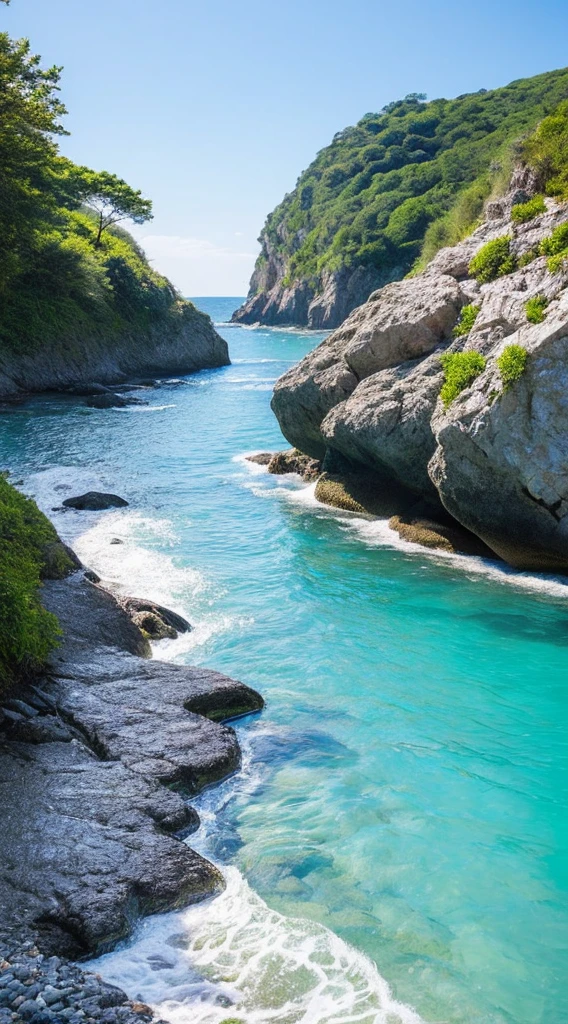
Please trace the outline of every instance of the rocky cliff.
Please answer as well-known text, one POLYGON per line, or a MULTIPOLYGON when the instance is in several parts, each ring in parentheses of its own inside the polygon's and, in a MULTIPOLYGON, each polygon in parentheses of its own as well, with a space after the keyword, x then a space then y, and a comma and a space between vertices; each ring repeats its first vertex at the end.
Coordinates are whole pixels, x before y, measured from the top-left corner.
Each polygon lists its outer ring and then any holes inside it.
POLYGON ((443 509, 514 567, 568 572, 568 204, 536 195, 535 177, 525 168, 515 173, 509 194, 488 206, 484 223, 460 244, 441 250, 422 274, 381 288, 305 359, 277 382, 272 406, 286 437, 295 447, 330 466, 371 474, 377 493, 395 484, 431 510, 443 509))
POLYGON ((177 299, 171 306, 167 317, 151 327, 137 330, 134 325, 115 334, 85 332, 63 333, 57 341, 47 341, 40 348, 0 346, 0 398, 14 398, 23 393, 56 390, 93 381, 103 384, 119 383, 127 378, 190 373, 203 369, 226 365, 230 362, 227 344, 216 332, 209 317, 195 308, 192 303, 177 299))

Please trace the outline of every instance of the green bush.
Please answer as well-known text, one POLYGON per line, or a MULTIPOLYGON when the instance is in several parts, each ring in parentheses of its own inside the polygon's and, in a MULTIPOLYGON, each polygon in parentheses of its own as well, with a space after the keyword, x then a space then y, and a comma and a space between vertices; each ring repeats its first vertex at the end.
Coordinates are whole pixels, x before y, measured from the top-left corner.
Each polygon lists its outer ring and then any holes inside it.
POLYGON ((533 324, 539 324, 544 320, 546 308, 548 304, 548 299, 543 296, 535 296, 525 301, 525 309, 527 320, 533 324))
POLYGON ((557 227, 548 238, 543 239, 540 245, 540 250, 541 254, 548 256, 547 265, 550 272, 554 273, 561 269, 565 261, 568 260, 568 223, 564 223, 557 227))
POLYGON ((440 397, 446 410, 463 390, 467 388, 483 371, 486 365, 486 358, 478 352, 474 350, 465 352, 447 353, 440 357, 444 373, 444 382, 440 392, 440 397))
POLYGON ((509 388, 513 382, 517 381, 521 377, 525 370, 528 357, 527 350, 516 344, 509 344, 503 351, 496 361, 498 368, 505 390, 509 388))
POLYGON ((0 693, 4 692, 42 668, 48 655, 57 643, 59 632, 56 618, 44 609, 39 600, 40 580, 46 576, 64 576, 74 565, 66 554, 52 525, 33 502, 9 485, 4 477, 0 477, 0 693))
POLYGON ((524 157, 534 168, 547 194, 562 199, 568 198, 568 100, 560 103, 554 112, 542 120, 533 134, 524 144, 524 157))
POLYGON ((546 204, 542 195, 536 195, 531 199, 522 203, 513 205, 511 212, 512 220, 518 223, 524 223, 532 219, 542 213, 546 212, 546 204))
POLYGON ((477 305, 470 304, 463 307, 461 311, 459 320, 452 332, 454 337, 459 337, 469 334, 473 327, 481 307, 477 305))
POLYGON ((507 236, 502 236, 487 243, 481 248, 471 261, 469 267, 469 273, 481 283, 487 283, 513 272, 517 266, 515 258, 510 251, 511 238, 507 236))

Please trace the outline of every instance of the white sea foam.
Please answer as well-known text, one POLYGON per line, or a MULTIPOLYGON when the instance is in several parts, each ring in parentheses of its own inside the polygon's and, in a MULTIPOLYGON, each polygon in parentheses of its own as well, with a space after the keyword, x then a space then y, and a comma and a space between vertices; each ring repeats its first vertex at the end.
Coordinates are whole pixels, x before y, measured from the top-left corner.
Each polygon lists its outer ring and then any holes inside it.
POLYGON ((71 544, 83 563, 96 571, 106 586, 118 595, 142 597, 165 605, 188 619, 193 627, 190 633, 180 633, 177 639, 161 641, 154 645, 156 654, 163 660, 183 660, 187 652, 206 643, 215 635, 244 628, 251 622, 248 617, 223 614, 215 610, 220 593, 215 591, 201 572, 188 566, 180 566, 164 548, 174 549, 178 541, 170 520, 144 515, 130 508, 93 512, 75 512, 61 510, 61 502, 67 495, 93 490, 110 490, 112 483, 91 471, 70 467, 54 467, 30 477, 25 483, 26 491, 34 496, 42 509, 50 515, 63 539, 71 544), (118 539, 121 544, 111 544, 112 539, 118 539))
POLYGON ((218 1024, 225 1019, 237 1017, 251 1024, 420 1024, 417 1013, 394 1000, 387 984, 371 962, 322 925, 298 918, 288 918, 271 909, 252 891, 236 867, 225 868, 226 890, 213 901, 148 921, 132 945, 91 963, 108 980, 122 986, 130 996, 150 1003, 159 1016, 175 1024, 218 1024))
POLYGON ((171 404, 153 405, 135 405, 123 407, 116 407, 113 411, 121 413, 133 413, 156 412, 162 411, 176 407, 175 403, 169 403, 171 404))

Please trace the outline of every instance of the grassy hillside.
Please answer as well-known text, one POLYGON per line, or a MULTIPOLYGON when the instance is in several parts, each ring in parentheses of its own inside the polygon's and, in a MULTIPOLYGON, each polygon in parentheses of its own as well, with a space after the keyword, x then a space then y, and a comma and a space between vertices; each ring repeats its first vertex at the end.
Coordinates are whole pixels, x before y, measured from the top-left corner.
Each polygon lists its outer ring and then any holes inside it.
POLYGON ((456 242, 476 223, 486 197, 504 187, 517 151, 516 144, 568 96, 568 68, 512 83, 504 88, 467 95, 452 100, 438 99, 426 102, 417 94, 386 106, 379 114, 367 114, 354 126, 341 130, 300 177, 296 187, 268 217, 263 233, 265 245, 258 267, 266 260, 266 248, 286 260, 285 286, 299 280, 318 281, 323 271, 345 267, 372 266, 400 276, 425 263, 442 245, 456 242))

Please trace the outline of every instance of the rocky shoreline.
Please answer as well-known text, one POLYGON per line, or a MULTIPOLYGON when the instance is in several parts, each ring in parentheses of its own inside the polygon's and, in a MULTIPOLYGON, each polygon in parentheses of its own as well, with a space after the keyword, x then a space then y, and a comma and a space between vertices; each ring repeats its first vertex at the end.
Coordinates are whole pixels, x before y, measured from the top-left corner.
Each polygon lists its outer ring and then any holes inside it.
POLYGON ((148 642, 127 611, 81 568, 64 579, 45 581, 41 596, 46 608, 57 615, 64 635, 44 675, 2 702, 0 713, 0 804, 3 810, 0 843, 0 1024, 49 1024, 60 1020, 129 1024, 151 1017, 150 1009, 129 1002, 123 993, 69 962, 104 952, 129 935, 140 916, 193 903, 218 893, 224 885, 218 869, 181 841, 199 827, 199 818, 187 799, 238 770, 241 754, 234 730, 222 722, 262 709, 264 700, 254 690, 214 671, 165 663, 148 658, 148 642))
POLYGON ((227 344, 216 331, 209 316, 195 308, 192 303, 179 300, 169 321, 146 332, 133 331, 120 337, 61 338, 60 342, 34 351, 13 351, 5 347, 0 350, 0 401, 20 400, 30 394, 51 391, 85 395, 91 406, 100 408, 117 407, 138 402, 138 398, 115 393, 112 388, 148 378, 186 374, 227 365, 230 361, 227 344))

